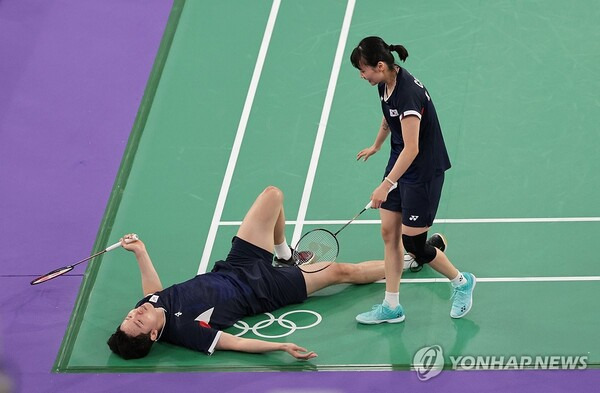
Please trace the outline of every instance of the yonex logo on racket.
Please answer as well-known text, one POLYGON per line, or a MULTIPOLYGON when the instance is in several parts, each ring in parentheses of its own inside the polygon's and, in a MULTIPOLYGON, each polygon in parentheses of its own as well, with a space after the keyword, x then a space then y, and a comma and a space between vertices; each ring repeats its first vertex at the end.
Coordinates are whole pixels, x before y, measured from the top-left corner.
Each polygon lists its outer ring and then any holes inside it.
POLYGON ((241 337, 249 331, 252 331, 257 336, 264 338, 278 338, 288 336, 292 334, 297 330, 302 329, 309 329, 319 324, 322 320, 322 316, 317 312, 309 310, 292 310, 294 311, 289 311, 276 318, 270 313, 264 313, 269 318, 258 322, 254 326, 250 327, 249 324, 244 321, 238 321, 233 326, 242 330, 242 331, 234 336, 241 337), (307 325, 297 326, 299 325, 295 322, 285 317, 298 313, 304 313, 311 314, 315 317, 315 321, 307 325), (270 335, 259 331, 269 327, 276 322, 281 327, 287 329, 287 331, 281 334, 274 334, 270 335))

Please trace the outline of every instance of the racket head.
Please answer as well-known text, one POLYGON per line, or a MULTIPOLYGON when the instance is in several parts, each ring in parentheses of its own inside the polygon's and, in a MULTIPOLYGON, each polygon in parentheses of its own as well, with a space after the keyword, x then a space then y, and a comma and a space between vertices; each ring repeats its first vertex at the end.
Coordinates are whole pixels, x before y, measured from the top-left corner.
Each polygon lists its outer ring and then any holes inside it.
POLYGON ((65 274, 73 270, 74 266, 70 265, 69 266, 65 266, 54 270, 50 272, 36 278, 29 283, 32 285, 36 285, 48 281, 57 277, 65 274))
POLYGON ((339 253, 339 243, 335 235, 327 229, 319 228, 305 233, 298 241, 293 250, 293 258, 297 265, 327 261, 335 261, 339 253))

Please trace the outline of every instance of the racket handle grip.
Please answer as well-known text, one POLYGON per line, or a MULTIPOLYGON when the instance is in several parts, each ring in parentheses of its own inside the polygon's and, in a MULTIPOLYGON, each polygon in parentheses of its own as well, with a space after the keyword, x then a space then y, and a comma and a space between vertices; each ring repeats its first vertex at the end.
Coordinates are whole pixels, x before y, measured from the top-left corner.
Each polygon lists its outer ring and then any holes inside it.
POLYGON ((110 246, 105 249, 106 252, 113 250, 121 246, 121 243, 119 242, 116 243, 110 246))
MULTIPOLYGON (((397 188, 398 184, 396 181, 390 188, 388 191, 388 194, 396 188, 397 188)), ((367 210, 371 208, 372 206, 372 201, 371 201, 365 206, 365 210, 367 210)))
MULTIPOLYGON (((106 252, 111 251, 121 246, 121 242, 118 242, 108 247, 104 250, 106 252)), ((136 240, 140 239, 139 238, 137 234, 132 234, 132 238, 131 239, 135 241, 136 240)))

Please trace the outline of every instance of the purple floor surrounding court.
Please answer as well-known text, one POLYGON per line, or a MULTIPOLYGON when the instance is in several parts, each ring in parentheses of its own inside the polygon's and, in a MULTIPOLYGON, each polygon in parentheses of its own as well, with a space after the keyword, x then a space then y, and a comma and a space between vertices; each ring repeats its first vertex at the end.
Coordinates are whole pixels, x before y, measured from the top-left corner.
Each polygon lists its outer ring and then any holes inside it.
POLYGON ((420 382, 414 372, 197 373, 173 374, 53 374, 51 370, 71 313, 81 281, 81 276, 71 276, 37 287, 28 286, 31 276, 90 253, 171 7, 171 0, 1 0, 0 5, 0 237, 0 319, 0 365, 13 381, 15 392, 60 392, 183 391, 222 392, 370 392, 431 391, 444 388, 469 392, 569 391, 576 392, 591 391, 600 381, 600 370, 573 372, 518 371, 514 372, 445 372, 427 382, 420 382))

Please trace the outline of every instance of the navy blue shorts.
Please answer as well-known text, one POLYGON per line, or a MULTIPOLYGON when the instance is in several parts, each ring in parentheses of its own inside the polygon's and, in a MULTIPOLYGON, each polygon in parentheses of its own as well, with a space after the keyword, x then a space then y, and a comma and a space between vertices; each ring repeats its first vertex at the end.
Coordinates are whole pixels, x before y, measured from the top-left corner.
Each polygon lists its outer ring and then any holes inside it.
POLYGON ((250 286, 263 307, 261 312, 269 312, 290 304, 300 303, 307 299, 306 283, 299 267, 276 267, 272 266, 273 254, 236 236, 232 239, 232 247, 225 261, 217 262, 213 271, 226 272, 233 274, 250 286))
POLYGON ((392 211, 402 213, 402 224, 411 227, 420 228, 429 227, 433 224, 438 208, 444 181, 444 172, 434 177, 430 182, 412 184, 402 183, 398 182, 398 188, 389 193, 386 201, 381 206, 381 208, 392 211))

